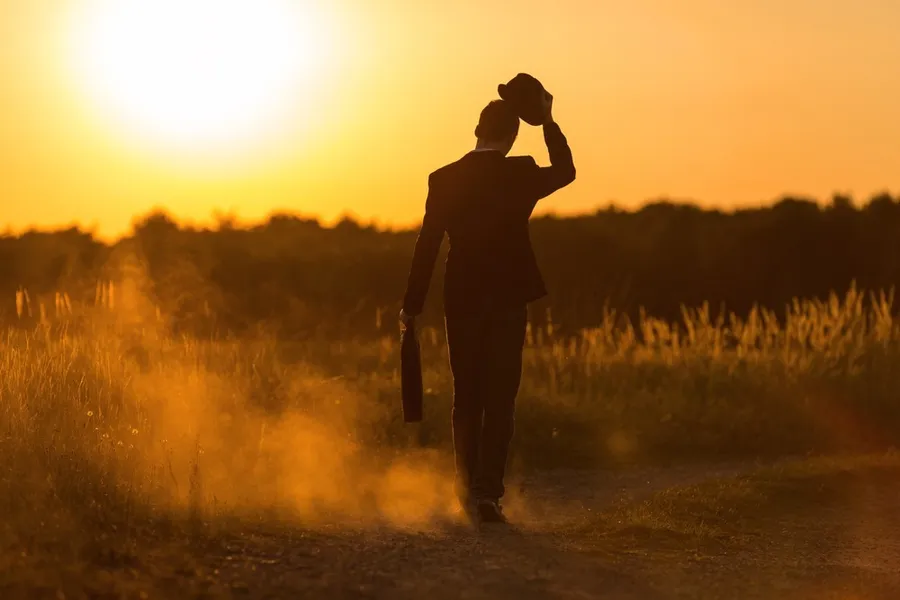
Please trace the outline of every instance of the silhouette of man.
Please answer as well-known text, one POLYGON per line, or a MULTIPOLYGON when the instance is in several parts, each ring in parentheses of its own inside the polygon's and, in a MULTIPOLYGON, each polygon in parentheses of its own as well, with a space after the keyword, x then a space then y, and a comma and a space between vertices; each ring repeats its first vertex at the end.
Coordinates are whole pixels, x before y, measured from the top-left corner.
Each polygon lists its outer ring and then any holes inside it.
POLYGON ((520 384, 527 319, 527 304, 547 294, 531 246, 528 221, 538 201, 574 181, 576 173, 568 143, 552 116, 552 98, 544 98, 542 128, 552 165, 540 168, 531 156, 507 156, 519 133, 519 118, 506 100, 493 100, 482 111, 475 131, 477 147, 459 159, 430 174, 423 224, 417 238, 400 319, 407 326, 421 313, 444 232, 448 233, 450 246, 445 268, 444 299, 445 324, 454 389, 452 422, 457 494, 467 517, 485 522, 507 522, 501 508, 508 450, 513 434, 515 401, 520 384))

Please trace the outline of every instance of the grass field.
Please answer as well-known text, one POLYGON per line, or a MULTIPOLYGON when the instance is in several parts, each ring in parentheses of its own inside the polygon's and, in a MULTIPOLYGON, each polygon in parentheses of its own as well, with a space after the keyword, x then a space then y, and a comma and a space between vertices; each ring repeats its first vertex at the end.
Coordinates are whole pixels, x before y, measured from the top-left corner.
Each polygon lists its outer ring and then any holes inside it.
MULTIPOLYGON (((152 320, 105 317, 76 326, 58 322, 31 330, 9 329, 0 339, 0 499, 7 568, 22 557, 82 556, 120 566, 127 558, 106 557, 107 540, 123 535, 132 542, 183 522, 205 527, 234 518, 291 518, 310 524, 378 521, 400 526, 423 525, 450 510, 449 443, 450 380, 441 332, 426 329, 422 335, 427 393, 426 422, 412 427, 400 421, 397 336, 373 342, 330 340, 285 341, 272 338, 199 340, 173 337, 152 320)), ((610 314, 605 326, 563 340, 550 328, 529 332, 510 477, 524 477, 538 468, 674 465, 683 462, 768 459, 791 454, 856 452, 889 449, 900 436, 900 368, 900 328, 891 314, 890 296, 871 301, 853 290, 846 298, 822 302, 796 302, 786 322, 765 313, 713 323, 705 309, 686 310, 682 324, 669 324, 647 319, 631 327, 610 314)))

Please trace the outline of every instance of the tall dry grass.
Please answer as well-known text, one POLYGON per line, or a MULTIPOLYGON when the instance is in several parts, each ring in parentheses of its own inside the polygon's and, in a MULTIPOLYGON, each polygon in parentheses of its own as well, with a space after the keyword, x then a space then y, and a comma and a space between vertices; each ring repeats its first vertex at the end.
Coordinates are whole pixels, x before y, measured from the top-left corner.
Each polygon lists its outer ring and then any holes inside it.
MULTIPOLYGON (((199 517, 265 509, 308 519, 333 518, 419 523, 450 510, 449 423, 451 383, 441 332, 427 329, 422 335, 427 393, 426 420, 416 427, 402 423, 399 407, 398 343, 395 336, 368 343, 337 340, 280 341, 274 338, 201 340, 169 335, 158 319, 98 319, 77 329, 44 324, 32 330, 10 329, 0 339, 0 510, 6 517, 6 531, 20 537, 24 528, 52 522, 66 530, 130 528, 146 519, 186 511, 199 517)), ((685 311, 682 323, 671 324, 647 318, 632 326, 610 312, 602 326, 573 338, 560 338, 552 327, 529 331, 511 467, 513 476, 530 466, 573 466, 838 450, 892 445, 900 433, 900 329, 892 313, 892 294, 867 298, 854 288, 845 298, 824 302, 796 301, 784 322, 763 311, 713 322, 707 307, 685 311)))

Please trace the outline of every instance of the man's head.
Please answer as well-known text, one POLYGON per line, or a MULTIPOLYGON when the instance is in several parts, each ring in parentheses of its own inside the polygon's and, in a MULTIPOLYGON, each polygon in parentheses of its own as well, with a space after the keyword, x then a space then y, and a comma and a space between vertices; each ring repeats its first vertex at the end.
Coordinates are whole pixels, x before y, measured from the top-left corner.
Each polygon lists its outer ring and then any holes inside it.
POLYGON ((501 151, 505 155, 510 151, 516 139, 519 128, 519 118, 507 101, 503 100, 492 100, 481 112, 479 122, 475 130, 479 148, 489 148, 501 151))

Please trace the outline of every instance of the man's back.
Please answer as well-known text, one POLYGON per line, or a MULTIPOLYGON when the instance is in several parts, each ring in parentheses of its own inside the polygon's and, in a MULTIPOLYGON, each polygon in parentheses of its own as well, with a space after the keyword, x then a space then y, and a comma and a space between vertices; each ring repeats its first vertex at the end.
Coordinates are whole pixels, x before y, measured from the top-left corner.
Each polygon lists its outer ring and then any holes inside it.
POLYGON ((400 320, 407 327, 415 323, 415 316, 421 312, 444 233, 449 233, 450 249, 446 267, 444 308, 449 359, 453 378, 452 430, 456 473, 455 490, 464 514, 481 522, 506 523, 500 503, 505 491, 504 474, 514 427, 515 402, 520 383, 527 324, 527 303, 546 294, 530 243, 528 222, 537 201, 574 180, 575 170, 568 144, 552 116, 552 98, 537 81, 520 73, 515 81, 531 81, 531 99, 519 93, 517 101, 493 100, 482 110, 476 130, 476 150, 430 174, 424 221, 417 240, 400 320), (540 168, 531 157, 507 157, 517 137, 521 115, 516 105, 542 125, 551 161, 550 167, 540 168))
POLYGON ((482 306, 487 302, 506 304, 526 303, 542 297, 546 292, 532 249, 529 236, 528 221, 538 201, 575 180, 575 170, 570 149, 563 134, 555 123, 549 123, 543 128, 552 166, 540 168, 530 156, 507 157, 495 150, 476 150, 430 174, 425 217, 416 247, 403 308, 414 315, 421 311, 430 281, 434 263, 444 232, 448 232, 450 244, 444 288, 445 311, 462 312, 482 306))

